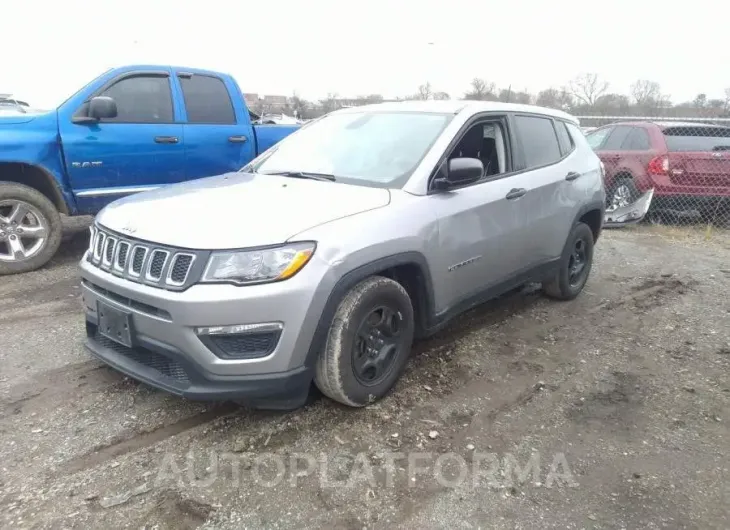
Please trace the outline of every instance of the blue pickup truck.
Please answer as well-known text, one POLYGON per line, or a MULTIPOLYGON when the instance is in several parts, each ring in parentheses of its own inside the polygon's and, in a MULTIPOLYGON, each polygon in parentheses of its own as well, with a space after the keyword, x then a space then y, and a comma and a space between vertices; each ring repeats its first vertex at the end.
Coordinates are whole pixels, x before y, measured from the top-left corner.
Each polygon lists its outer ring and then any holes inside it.
POLYGON ((94 214, 111 201, 126 195, 174 183, 238 170, 258 155, 298 128, 298 125, 257 125, 235 80, 230 75, 202 70, 164 66, 129 66, 109 70, 89 83, 54 110, 46 112, 30 111, 0 114, 0 275, 24 272, 41 267, 53 257, 61 241, 61 214, 70 215, 94 214))

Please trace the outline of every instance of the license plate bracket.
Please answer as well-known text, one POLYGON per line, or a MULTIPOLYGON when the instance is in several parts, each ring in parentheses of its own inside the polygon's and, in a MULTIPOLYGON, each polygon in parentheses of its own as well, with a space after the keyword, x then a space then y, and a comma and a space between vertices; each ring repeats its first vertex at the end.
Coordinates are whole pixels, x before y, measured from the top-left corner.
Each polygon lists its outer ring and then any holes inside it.
POLYGON ((131 313, 120 310, 98 301, 97 303, 98 325, 98 330, 101 335, 117 343, 130 348, 133 346, 132 339, 131 313))

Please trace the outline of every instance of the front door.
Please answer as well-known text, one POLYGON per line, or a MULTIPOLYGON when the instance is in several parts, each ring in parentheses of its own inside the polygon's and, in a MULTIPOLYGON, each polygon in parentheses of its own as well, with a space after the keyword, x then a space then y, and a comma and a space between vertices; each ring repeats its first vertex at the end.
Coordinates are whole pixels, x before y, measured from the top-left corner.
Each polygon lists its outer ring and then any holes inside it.
POLYGON ((469 128, 447 158, 469 157, 481 159, 485 167, 485 174, 482 180, 463 188, 429 195, 438 219, 438 251, 428 258, 436 265, 433 273, 439 277, 435 295, 438 313, 454 308, 461 309, 476 296, 492 288, 496 289, 508 282, 520 263, 523 252, 522 241, 528 231, 530 219, 522 210, 520 203, 523 197, 517 190, 526 185, 524 175, 515 175, 512 168, 511 143, 506 118, 489 118, 469 128))
MULTIPOLYGON (((67 172, 81 213, 94 213, 110 202, 122 196, 184 180, 184 141, 182 124, 176 122, 169 72, 160 71, 121 74, 93 96, 110 96, 116 101, 118 116, 89 124, 74 123, 70 120, 59 124, 67 172)), ((85 115, 88 103, 84 103, 73 115, 85 115)))

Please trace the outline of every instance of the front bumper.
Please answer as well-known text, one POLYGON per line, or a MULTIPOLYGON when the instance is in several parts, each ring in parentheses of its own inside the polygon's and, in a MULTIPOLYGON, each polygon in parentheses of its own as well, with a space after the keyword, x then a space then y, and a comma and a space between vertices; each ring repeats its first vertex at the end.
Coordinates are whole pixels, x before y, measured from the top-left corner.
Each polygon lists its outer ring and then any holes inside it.
POLYGON ((182 292, 174 292, 125 280, 102 270, 82 259, 81 266, 83 300, 86 313, 87 347, 95 356, 121 372, 152 386, 187 398, 205 400, 236 399, 262 407, 269 403, 276 408, 294 408, 305 401, 313 376, 313 365, 307 354, 329 291, 326 264, 313 258, 300 273, 284 282, 240 287, 232 285, 195 285, 182 292), (275 346, 262 357, 234 359, 222 355, 197 333, 199 327, 228 326, 278 321, 284 326, 276 338, 275 346), (133 341, 131 348, 108 339, 98 332, 99 318, 97 308, 99 302, 129 315, 133 341))

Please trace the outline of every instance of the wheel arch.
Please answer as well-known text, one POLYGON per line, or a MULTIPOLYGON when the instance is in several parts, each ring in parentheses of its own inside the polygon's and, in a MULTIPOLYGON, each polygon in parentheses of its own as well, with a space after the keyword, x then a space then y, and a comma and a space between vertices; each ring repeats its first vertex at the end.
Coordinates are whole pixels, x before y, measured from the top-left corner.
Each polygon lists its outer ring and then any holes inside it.
POLYGON ((425 335, 433 315, 434 302, 433 285, 428 262, 422 253, 414 251, 408 251, 380 258, 359 266, 344 274, 336 283, 328 297, 320 317, 309 347, 305 361, 307 366, 313 366, 326 341, 329 328, 338 306, 344 297, 353 287, 366 278, 378 275, 387 277, 396 281, 404 287, 411 298, 413 305, 416 331, 414 336, 421 337, 425 335))
POLYGON ((11 182, 17 184, 25 185, 36 190, 49 199, 59 212, 67 215, 70 213, 66 202, 54 176, 46 169, 38 165, 22 162, 0 162, 0 181, 11 182))
POLYGON ((601 202, 594 202, 582 206, 576 215, 573 224, 570 226, 574 226, 578 223, 584 223, 588 225, 593 233, 594 237, 594 243, 597 242, 603 227, 605 212, 605 204, 601 202))

